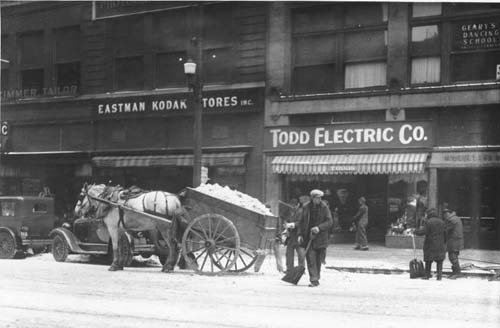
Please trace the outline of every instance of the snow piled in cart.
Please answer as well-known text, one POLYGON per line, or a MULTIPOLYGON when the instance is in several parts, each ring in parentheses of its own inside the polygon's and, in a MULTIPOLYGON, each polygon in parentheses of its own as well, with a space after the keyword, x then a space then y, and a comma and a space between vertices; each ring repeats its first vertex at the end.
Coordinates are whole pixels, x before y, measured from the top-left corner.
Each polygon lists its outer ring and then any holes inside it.
POLYGON ((214 184, 203 184, 193 189, 199 192, 210 196, 233 204, 243 208, 248 209, 261 214, 269 216, 273 216, 273 214, 269 208, 265 204, 261 203, 258 199, 243 193, 236 190, 233 190, 227 186, 222 186, 216 183, 214 184))

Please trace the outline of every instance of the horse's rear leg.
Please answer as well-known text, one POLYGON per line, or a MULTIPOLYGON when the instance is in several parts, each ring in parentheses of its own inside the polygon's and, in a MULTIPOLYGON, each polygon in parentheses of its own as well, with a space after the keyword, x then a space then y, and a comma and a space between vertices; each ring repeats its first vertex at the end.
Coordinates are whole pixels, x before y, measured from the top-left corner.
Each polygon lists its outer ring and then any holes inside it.
POLYGON ((120 235, 121 231, 118 230, 120 229, 114 228, 109 228, 108 231, 111 238, 112 244, 113 257, 113 261, 111 265, 108 270, 109 271, 116 271, 123 270, 123 261, 119 260, 121 259, 120 248, 118 244, 120 240, 120 235))
POLYGON ((173 271, 178 259, 178 251, 177 246, 169 229, 165 228, 161 229, 160 228, 158 229, 162 237, 166 242, 169 249, 168 255, 166 260, 162 268, 162 272, 166 272, 167 273, 173 271))

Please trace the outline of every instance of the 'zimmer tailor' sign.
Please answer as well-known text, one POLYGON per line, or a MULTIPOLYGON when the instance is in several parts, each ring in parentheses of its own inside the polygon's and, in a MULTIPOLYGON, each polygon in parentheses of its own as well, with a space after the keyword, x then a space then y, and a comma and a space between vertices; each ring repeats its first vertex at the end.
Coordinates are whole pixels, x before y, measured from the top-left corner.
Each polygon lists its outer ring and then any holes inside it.
MULTIPOLYGON (((94 112, 96 116, 104 118, 135 116, 155 116, 192 111, 194 107, 193 97, 191 93, 182 93, 180 94, 172 94, 143 96, 120 98, 114 98, 96 102, 94 112)), ((222 112, 245 111, 256 111, 263 110, 264 104, 264 88, 252 88, 248 89, 239 89, 215 91, 203 92, 202 105, 204 112, 222 112)))
POLYGON ((360 148, 397 148, 420 147, 432 147, 433 143, 433 139, 432 126, 431 122, 380 122, 374 123, 337 124, 321 126, 300 127, 275 127, 266 129, 265 138, 265 146, 266 150, 287 150, 310 149, 337 149, 360 148))

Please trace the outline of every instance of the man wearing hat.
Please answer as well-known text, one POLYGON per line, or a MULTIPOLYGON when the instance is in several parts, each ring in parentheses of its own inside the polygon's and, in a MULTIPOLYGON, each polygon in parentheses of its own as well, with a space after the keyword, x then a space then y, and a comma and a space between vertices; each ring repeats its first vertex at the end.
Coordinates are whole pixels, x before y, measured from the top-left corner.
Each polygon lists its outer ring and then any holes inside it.
POLYGON ((315 189, 310 192, 311 201, 305 204, 303 208, 302 215, 298 228, 298 242, 302 247, 306 247, 311 239, 311 245, 306 255, 307 264, 310 280, 309 287, 315 287, 319 285, 321 265, 325 261, 326 253, 326 249, 328 245, 328 230, 333 225, 333 221, 331 213, 326 203, 321 200, 324 194, 321 190, 315 189))
POLYGON ((355 245, 354 249, 357 250, 364 250, 364 251, 368 250, 366 228, 368 224, 368 207, 366 204, 366 200, 363 196, 358 199, 359 207, 358 212, 354 215, 353 220, 356 225, 355 245))
POLYGON ((448 277, 451 279, 455 279, 461 276, 461 270, 458 257, 460 250, 464 249, 463 227, 461 219, 457 216, 454 210, 448 207, 443 210, 443 213, 446 225, 446 234, 448 258, 452 265, 452 274, 448 277))

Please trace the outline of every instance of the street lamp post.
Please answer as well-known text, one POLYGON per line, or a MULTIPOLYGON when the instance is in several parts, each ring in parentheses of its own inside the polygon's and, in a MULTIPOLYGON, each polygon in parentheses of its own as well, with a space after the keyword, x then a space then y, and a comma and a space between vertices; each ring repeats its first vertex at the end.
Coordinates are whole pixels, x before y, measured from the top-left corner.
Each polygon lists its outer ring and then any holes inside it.
POLYGON ((202 90, 203 86, 202 81, 202 33, 203 5, 198 3, 198 21, 197 36, 192 38, 191 42, 192 42, 196 49, 196 57, 197 63, 189 59, 188 59, 184 65, 184 71, 187 77, 189 88, 193 90, 194 98, 194 114, 193 137, 193 187, 198 187, 201 183, 202 157, 202 90))

